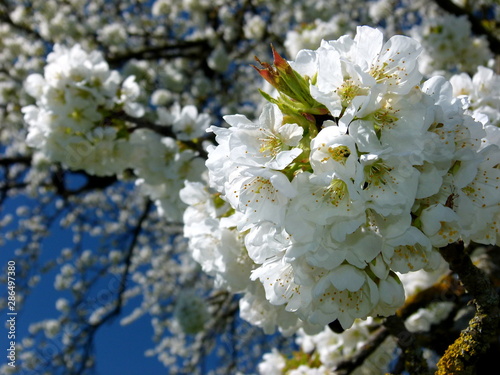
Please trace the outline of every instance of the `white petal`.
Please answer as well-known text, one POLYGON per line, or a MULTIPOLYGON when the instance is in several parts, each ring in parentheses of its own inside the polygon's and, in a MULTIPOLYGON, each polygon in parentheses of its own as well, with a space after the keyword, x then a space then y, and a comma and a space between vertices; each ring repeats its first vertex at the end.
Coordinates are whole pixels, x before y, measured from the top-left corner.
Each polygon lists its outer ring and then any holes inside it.
POLYGON ((360 270, 352 266, 347 265, 343 265, 331 271, 329 277, 331 282, 333 286, 339 290, 344 290, 346 289, 353 292, 359 290, 365 282, 366 277, 364 273, 360 270))

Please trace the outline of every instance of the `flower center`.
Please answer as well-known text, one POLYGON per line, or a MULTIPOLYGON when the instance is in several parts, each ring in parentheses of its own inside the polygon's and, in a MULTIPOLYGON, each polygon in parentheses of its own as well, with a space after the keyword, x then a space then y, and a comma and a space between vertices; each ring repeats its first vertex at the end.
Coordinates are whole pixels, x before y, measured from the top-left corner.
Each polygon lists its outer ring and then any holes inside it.
POLYGON ((364 94, 362 88, 354 83, 352 80, 348 79, 344 81, 345 82, 334 91, 340 98, 342 107, 346 108, 356 96, 364 94))
POLYGON ((372 66, 372 67, 369 74, 373 77, 374 77, 377 83, 383 82, 383 81, 392 77, 392 74, 387 74, 389 73, 385 71, 388 65, 387 61, 382 64, 377 66, 372 66))
POLYGON ((377 110, 373 114, 372 120, 374 121, 374 127, 377 132, 384 127, 388 127, 398 121, 398 117, 394 114, 398 111, 394 111, 392 107, 388 105, 388 107, 377 110))
POLYGON ((351 154, 350 150, 347 146, 341 145, 343 146, 339 146, 332 148, 333 147, 328 147, 328 153, 333 160, 344 165, 345 165, 347 159, 350 155, 351 154))
POLYGON ((382 160, 380 160, 370 165, 364 167, 364 171, 366 184, 365 189, 370 185, 377 186, 382 185, 386 185, 388 177, 388 172, 392 171, 392 168, 384 164, 382 160))
MULTIPOLYGON (((332 180, 329 186, 322 189, 321 194, 321 198, 317 199, 316 202, 319 202, 319 199, 323 198, 323 201, 331 204, 334 206, 338 207, 343 200, 348 196, 348 191, 347 186, 345 182, 339 179, 332 179, 332 180)), ((313 195, 317 195, 314 192, 313 195)))
POLYGON ((277 136, 272 133, 260 128, 259 130, 265 134, 265 137, 259 138, 260 144, 259 152, 265 156, 270 156, 272 157, 277 155, 282 149, 282 142, 277 136))

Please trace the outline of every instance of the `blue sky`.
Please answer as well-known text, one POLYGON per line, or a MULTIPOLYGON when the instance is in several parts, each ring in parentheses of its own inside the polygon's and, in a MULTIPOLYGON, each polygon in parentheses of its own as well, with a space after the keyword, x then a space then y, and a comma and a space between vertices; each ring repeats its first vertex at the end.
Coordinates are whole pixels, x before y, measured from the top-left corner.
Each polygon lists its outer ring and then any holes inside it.
MULTIPOLYGON (((144 351, 153 347, 152 337, 153 331, 147 315, 126 326, 120 326, 119 318, 101 327, 96 336, 95 347, 97 362, 97 374, 102 375, 115 374, 126 375, 165 374, 169 371, 154 357, 144 357, 144 351)), ((58 269, 57 266, 54 270, 44 275, 39 283, 31 292, 22 310, 18 312, 16 319, 16 339, 19 343, 20 338, 27 336, 29 325, 40 320, 57 318, 60 314, 55 307, 55 302, 62 296, 61 292, 54 289, 54 280, 58 269)), ((43 244, 41 262, 56 258, 67 243, 62 239, 69 236, 69 233, 61 231, 56 228, 43 244)), ((3 270, 9 260, 14 259, 15 244, 9 243, 0 250, 0 268, 3 270)), ((8 213, 15 214, 15 209, 18 204, 25 203, 20 200, 10 201, 5 210, 0 212, 2 216, 8 213)), ((3 331, 0 335, 0 348, 5 351, 8 347, 7 329, 2 327, 3 331)), ((54 347, 58 347, 62 344, 56 334, 53 341, 54 347)), ((6 293, 6 285, 0 285, 0 292, 3 297, 6 293)), ((135 307, 127 305, 122 314, 127 314, 135 307)), ((6 357, 2 355, 0 364, 6 363, 6 357)), ((7 311, 0 311, 3 320, 7 311)))

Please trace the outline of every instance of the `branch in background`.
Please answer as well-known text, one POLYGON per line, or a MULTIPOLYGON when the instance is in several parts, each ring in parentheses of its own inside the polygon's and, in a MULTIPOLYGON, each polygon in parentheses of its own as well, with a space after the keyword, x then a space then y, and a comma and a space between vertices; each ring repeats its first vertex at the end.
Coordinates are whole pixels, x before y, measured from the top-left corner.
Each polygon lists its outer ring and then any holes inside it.
POLYGON ((131 51, 120 55, 110 55, 106 56, 107 62, 112 66, 118 66, 132 59, 153 60, 164 58, 183 57, 195 57, 200 55, 200 51, 206 50, 210 48, 209 44, 207 40, 195 40, 193 41, 184 41, 169 45, 157 46, 135 51, 131 51))
POLYGON ((23 189, 27 187, 28 183, 21 182, 19 183, 2 183, 4 182, 0 183, 0 207, 1 207, 7 197, 10 190, 19 189, 23 189))
POLYGON ((480 19, 476 18, 473 14, 468 12, 464 9, 460 7, 450 0, 435 0, 436 4, 441 8, 447 12, 456 16, 466 16, 471 24, 471 28, 473 32, 478 35, 484 35, 487 39, 491 51, 496 55, 500 55, 500 40, 496 36, 491 33, 491 31, 484 27, 480 19))
MULTIPOLYGON (((445 301, 449 301, 457 298, 464 294, 465 290, 458 280, 449 273, 433 285, 413 295, 408 297, 404 305, 397 311, 396 315, 400 320, 405 320, 414 313, 434 302, 445 301)), ((387 327, 381 326, 373 334, 369 341, 358 350, 356 354, 340 362, 334 369, 335 373, 341 375, 347 375, 353 372, 357 368, 362 365, 367 358, 374 353, 387 337, 393 333, 389 331, 387 327)), ((404 331, 397 331, 395 337, 403 332, 403 336, 409 337, 410 332, 404 331)))
POLYGON ((32 160, 31 156, 18 156, 14 157, 1 157, 0 160, 0 166, 5 166, 5 167, 9 166, 13 164, 21 164, 30 165, 32 160))
POLYGON ((13 21, 7 13, 0 12, 0 22, 1 22, 5 23, 14 28, 22 32, 30 35, 35 37, 36 39, 41 41, 45 41, 45 40, 37 31, 26 26, 17 24, 13 22, 13 21))
POLYGON ((132 232, 132 238, 128 248, 125 254, 124 263, 124 270, 121 276, 115 304, 113 308, 96 323, 89 323, 85 330, 86 336, 85 344, 83 348, 84 351, 82 360, 80 361, 81 365, 74 375, 82 375, 86 369, 85 365, 90 357, 93 346, 95 335, 100 327, 102 327, 105 323, 114 319, 120 315, 124 304, 124 294, 126 290, 127 280, 130 274, 130 268, 133 254, 137 244, 139 236, 142 230, 142 227, 150 212, 152 205, 152 201, 148 199, 140 217, 132 232))
POLYGON ((129 115, 124 112, 121 112, 116 115, 113 115, 109 118, 114 119, 124 120, 131 123, 135 125, 130 131, 134 131, 137 129, 141 129, 145 128, 153 131, 162 136, 168 137, 175 138, 176 136, 172 129, 172 126, 169 126, 156 124, 146 119, 134 117, 129 115))
POLYGON ((147 218, 150 212, 152 205, 153 204, 151 200, 147 199, 144 209, 133 231, 132 235, 132 239, 125 255, 125 268, 121 278, 119 289, 117 293, 118 297, 115 307, 107 315, 103 317, 99 323, 91 325, 96 327, 119 315, 123 306, 124 299, 123 295, 125 291, 126 287, 127 279, 129 275, 130 271, 130 267, 134 250, 135 250, 138 240, 140 234, 142 230, 142 226, 144 222, 147 218))
POLYGON ((359 349, 357 353, 348 359, 340 362, 337 365, 333 370, 335 374, 340 375, 346 375, 350 374, 357 368, 362 365, 367 358, 381 345, 390 334, 389 330, 385 327, 380 327, 376 332, 375 331, 360 349, 359 349))
POLYGON ((85 172, 86 178, 87 176, 87 181, 85 185, 77 189, 72 191, 68 191, 69 193, 74 195, 77 194, 88 191, 103 190, 115 183, 119 179, 115 175, 111 176, 100 176, 90 175, 85 172))
POLYGON ((404 363, 404 369, 413 375, 420 375, 429 374, 429 370, 421 348, 417 344, 414 334, 408 331, 405 327, 404 320, 396 315, 389 316, 391 317, 386 318, 383 324, 389 332, 396 340, 397 344, 402 352, 402 360, 404 363))
POLYGON ((56 190, 57 194, 63 198, 67 198, 67 197, 90 191, 99 190, 103 190, 115 183, 118 179, 116 175, 108 176, 101 176, 91 175, 84 171, 72 172, 83 175, 87 180, 84 185, 76 189, 71 190, 66 185, 66 175, 69 171, 64 169, 58 164, 56 169, 51 176, 51 182, 56 190))
POLYGON ((396 315, 402 319, 406 319, 421 308, 428 306, 431 302, 450 301, 464 294, 465 290, 458 280, 450 274, 443 277, 437 282, 428 288, 424 289, 413 295, 409 296, 406 300, 404 305, 397 311, 396 315))
POLYGON ((438 363, 438 370, 435 375, 458 374, 474 374, 475 366, 481 355, 487 352, 490 347, 498 338, 500 316, 499 297, 495 289, 486 274, 474 265, 465 251, 463 242, 451 244, 440 249, 440 253, 449 264, 451 270, 458 275, 465 288, 475 300, 476 312, 468 327, 462 331, 458 338, 446 351, 438 363))
POLYGON ((0 208, 8 197, 9 191, 17 189, 23 189, 27 187, 29 183, 25 182, 17 181, 17 177, 11 178, 9 175, 9 168, 16 164, 23 164, 26 166, 30 166, 31 162, 31 156, 15 156, 11 157, 0 157, 0 166, 3 170, 0 174, 0 208))

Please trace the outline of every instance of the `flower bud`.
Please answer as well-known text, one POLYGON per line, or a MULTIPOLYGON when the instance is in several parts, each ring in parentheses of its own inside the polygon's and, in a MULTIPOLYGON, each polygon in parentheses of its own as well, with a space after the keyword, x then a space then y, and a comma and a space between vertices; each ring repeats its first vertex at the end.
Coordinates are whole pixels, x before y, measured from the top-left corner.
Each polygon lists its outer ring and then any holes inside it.
POLYGON ((205 324, 208 319, 208 312, 204 300, 197 295, 191 290, 180 292, 176 304, 174 314, 182 329, 187 334, 195 334, 203 330, 205 324))

